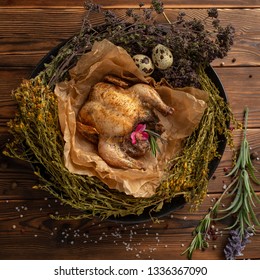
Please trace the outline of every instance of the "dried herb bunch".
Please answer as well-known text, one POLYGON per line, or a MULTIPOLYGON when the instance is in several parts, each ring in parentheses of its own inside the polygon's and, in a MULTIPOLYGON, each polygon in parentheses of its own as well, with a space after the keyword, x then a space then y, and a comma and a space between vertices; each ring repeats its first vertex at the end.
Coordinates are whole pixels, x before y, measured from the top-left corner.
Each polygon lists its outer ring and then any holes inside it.
POLYGON ((49 192, 66 204, 83 211, 83 214, 73 218, 78 218, 98 216, 102 218, 122 216, 131 214, 140 215, 148 208, 151 214, 161 210, 165 202, 171 202, 174 197, 182 195, 196 207, 201 203, 207 191, 209 164, 213 158, 218 157, 218 148, 219 136, 226 137, 232 146, 232 137, 227 124, 234 119, 228 105, 219 95, 219 91, 206 74, 205 69, 213 59, 225 56, 233 42, 234 31, 231 26, 221 27, 216 9, 209 10, 205 20, 185 19, 185 13, 180 13, 175 22, 170 22, 164 10, 162 2, 158 0, 153 0, 150 8, 145 8, 142 3, 137 10, 128 9, 126 13, 126 19, 122 19, 114 14, 112 10, 103 10, 99 5, 89 2, 85 3, 86 12, 80 32, 64 44, 43 71, 29 81, 24 81, 20 87, 13 93, 18 105, 18 112, 14 120, 10 122, 10 127, 14 137, 14 141, 8 144, 6 154, 18 158, 32 162, 41 183, 38 187, 49 192), (96 178, 72 174, 65 168, 63 160, 63 137, 61 133, 57 116, 57 101, 53 91, 56 83, 69 78, 68 72, 85 52, 89 51, 96 40, 101 40, 105 38, 126 49, 131 55, 139 53, 150 55, 152 48, 159 43, 168 47, 174 55, 174 66, 167 70, 156 70, 153 74, 153 79, 160 80, 163 76, 172 87, 196 86, 203 89, 209 93, 208 107, 197 130, 186 140, 181 155, 169 162, 169 167, 156 191, 155 195, 149 198, 136 198, 110 189, 96 178), (93 27, 89 19, 89 15, 94 12, 103 14, 105 24, 93 27), (168 24, 160 24, 156 22, 156 17, 159 13, 166 18, 168 24), (206 30, 207 20, 212 20, 211 31, 206 30))
POLYGON ((42 78, 47 81, 49 85, 53 86, 58 81, 65 78, 69 68, 74 66, 78 58, 85 52, 91 49, 94 41, 106 38, 113 43, 122 47, 128 51, 130 55, 143 54, 150 56, 153 48, 158 44, 162 44, 171 50, 174 58, 174 65, 170 68, 166 70, 161 70, 157 69, 152 76, 158 81, 163 77, 174 87, 193 86, 200 87, 200 80, 197 69, 201 67, 206 68, 214 59, 225 57, 233 43, 234 35, 234 29, 232 25, 222 27, 218 18, 218 13, 217 9, 209 9, 207 14, 204 19, 200 20, 196 19, 190 19, 184 12, 180 12, 175 21, 171 22, 164 11, 163 3, 158 0, 154 0, 149 8, 145 8, 141 3, 138 9, 127 9, 126 15, 123 19, 110 10, 102 9, 102 7, 89 1, 85 2, 86 14, 80 32, 68 41, 58 54, 46 68, 42 74, 42 78), (92 13, 99 13, 104 19, 105 24, 93 27, 88 17, 92 13), (163 15, 167 20, 167 24, 161 24, 157 22, 157 14, 163 15))

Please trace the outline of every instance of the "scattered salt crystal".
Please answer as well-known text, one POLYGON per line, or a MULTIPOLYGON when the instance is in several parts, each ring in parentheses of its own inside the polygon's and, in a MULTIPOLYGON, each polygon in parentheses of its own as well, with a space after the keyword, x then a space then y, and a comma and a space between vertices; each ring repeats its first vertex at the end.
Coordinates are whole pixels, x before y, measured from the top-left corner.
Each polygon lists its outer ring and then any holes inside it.
POLYGON ((181 246, 182 247, 186 246, 182 243, 181 246))
POLYGON ((16 229, 16 225, 13 225, 12 228, 15 229, 16 229))

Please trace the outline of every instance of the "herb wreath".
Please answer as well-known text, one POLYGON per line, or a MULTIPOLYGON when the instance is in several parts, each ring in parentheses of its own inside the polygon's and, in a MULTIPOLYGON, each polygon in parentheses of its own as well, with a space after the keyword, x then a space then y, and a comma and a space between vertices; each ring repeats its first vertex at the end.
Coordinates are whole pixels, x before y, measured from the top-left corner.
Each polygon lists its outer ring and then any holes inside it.
POLYGON ((218 13, 216 9, 209 9, 207 15, 204 20, 188 19, 184 12, 180 12, 173 23, 169 20, 164 10, 163 3, 159 0, 153 0, 149 9, 140 4, 138 9, 127 9, 126 18, 122 19, 110 10, 105 10, 100 6, 89 1, 85 3, 86 12, 80 32, 71 38, 59 51, 49 64, 45 65, 45 69, 34 78, 23 82, 20 87, 12 93, 18 105, 18 111, 15 118, 8 123, 14 140, 7 145, 6 154, 10 156, 31 162, 36 170, 35 174, 40 178, 39 188, 47 191, 60 200, 76 209, 81 210, 83 214, 75 217, 53 217, 58 219, 67 218, 91 218, 95 216, 103 218, 123 216, 131 214, 140 215, 148 208, 150 214, 160 211, 166 202, 171 202, 174 197, 181 195, 195 208, 202 202, 207 192, 209 164, 213 159, 219 156, 217 152, 219 135, 226 137, 228 143, 232 148, 232 141, 231 132, 227 124, 235 121, 228 105, 219 94, 218 90, 206 74, 205 69, 215 58, 222 58, 226 55, 233 43, 234 33, 234 28, 230 25, 222 27, 218 18, 218 13), (186 139, 182 152, 168 163, 169 168, 165 171, 165 175, 153 196, 149 198, 135 198, 108 188, 96 178, 72 174, 65 168, 63 160, 63 137, 59 126, 57 106, 57 101, 53 91, 55 84, 68 78, 68 70, 74 66, 81 55, 89 51, 96 40, 101 40, 105 38, 127 50, 131 56, 137 53, 150 55, 152 48, 158 44, 162 44, 172 50, 174 57, 174 65, 166 70, 155 70, 152 77, 157 80, 165 78, 172 87, 194 86, 209 92, 208 106, 198 127, 194 133, 186 139), (104 25, 92 26, 88 16, 92 13, 100 13, 104 19, 104 25), (156 23, 156 18, 159 14, 167 19, 167 24, 156 23))

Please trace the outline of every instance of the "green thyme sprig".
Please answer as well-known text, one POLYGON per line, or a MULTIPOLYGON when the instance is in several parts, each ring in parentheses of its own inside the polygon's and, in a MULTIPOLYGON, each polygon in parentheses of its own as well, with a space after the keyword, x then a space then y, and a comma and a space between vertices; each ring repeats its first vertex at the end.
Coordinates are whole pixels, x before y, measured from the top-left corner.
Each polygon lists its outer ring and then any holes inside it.
POLYGON ((198 249, 204 249, 208 246, 207 239, 207 234, 213 221, 219 221, 231 216, 235 216, 235 220, 233 224, 225 229, 232 229, 236 228, 236 230, 239 234, 241 243, 246 237, 249 227, 253 233, 255 226, 260 226, 260 223, 254 211, 254 207, 256 207, 256 202, 260 204, 260 200, 256 194, 251 182, 252 181, 260 186, 260 182, 255 175, 255 169, 251 160, 249 144, 247 138, 248 107, 245 110, 245 115, 243 137, 241 144, 240 151, 236 164, 227 176, 232 176, 232 181, 225 190, 209 211, 200 221, 194 232, 195 236, 186 250, 182 254, 188 253, 187 257, 191 259, 194 251, 198 249), (233 195, 233 199, 229 207, 219 211, 219 206, 224 197, 229 197, 233 195), (220 213, 222 216, 217 217, 220 213))

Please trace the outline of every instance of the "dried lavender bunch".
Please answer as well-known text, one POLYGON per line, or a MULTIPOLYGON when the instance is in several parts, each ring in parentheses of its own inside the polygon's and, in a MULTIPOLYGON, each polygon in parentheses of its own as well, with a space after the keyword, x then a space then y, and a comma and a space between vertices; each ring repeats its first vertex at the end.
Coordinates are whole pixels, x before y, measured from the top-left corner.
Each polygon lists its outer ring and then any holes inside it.
POLYGON ((235 257, 243 256, 242 252, 245 248, 247 244, 251 242, 252 241, 248 239, 254 234, 252 227, 245 230, 243 234, 243 238, 241 238, 241 233, 239 228, 230 231, 230 236, 228 239, 228 243, 224 249, 225 258, 228 260, 234 260, 237 258, 235 257))

